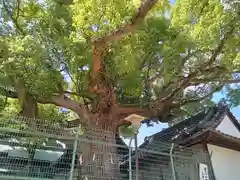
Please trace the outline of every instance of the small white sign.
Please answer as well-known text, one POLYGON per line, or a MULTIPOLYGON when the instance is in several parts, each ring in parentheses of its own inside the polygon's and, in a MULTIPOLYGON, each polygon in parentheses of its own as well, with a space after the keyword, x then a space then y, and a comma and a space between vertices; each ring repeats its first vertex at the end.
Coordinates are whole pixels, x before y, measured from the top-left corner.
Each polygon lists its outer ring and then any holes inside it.
POLYGON ((200 180, 209 180, 208 168, 209 167, 205 164, 200 163, 199 166, 199 172, 200 180))

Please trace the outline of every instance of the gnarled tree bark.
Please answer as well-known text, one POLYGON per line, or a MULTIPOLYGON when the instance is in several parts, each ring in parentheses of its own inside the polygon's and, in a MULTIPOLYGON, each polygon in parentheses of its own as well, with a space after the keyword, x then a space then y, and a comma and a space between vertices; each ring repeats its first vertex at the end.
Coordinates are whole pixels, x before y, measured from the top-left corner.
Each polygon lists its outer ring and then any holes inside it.
POLYGON ((116 141, 115 137, 116 133, 116 126, 108 121, 115 121, 116 116, 105 116, 97 114, 92 114, 91 118, 97 118, 99 123, 94 123, 88 124, 84 128, 83 142, 80 140, 78 151, 82 158, 81 157, 82 164, 81 162, 82 177, 89 179, 120 179, 120 174, 118 167, 118 155, 116 141), (106 122, 105 123, 100 122, 106 122))
MULTIPOLYGON (((65 96, 64 93, 56 94, 49 98, 39 97, 35 99, 28 94, 23 99, 22 107, 23 106, 21 114, 30 118, 37 111, 34 104, 35 100, 40 103, 49 103, 72 110, 78 114, 85 122, 85 131, 84 136, 87 141, 80 145, 79 149, 84 155, 83 162, 85 173, 89 174, 86 176, 91 176, 95 179, 117 179, 118 170, 117 165, 117 150, 115 138, 116 130, 122 119, 132 113, 134 111, 125 111, 124 114, 117 101, 113 85, 108 77, 110 77, 103 61, 105 55, 108 51, 107 47, 109 42, 118 40, 123 36, 136 30, 136 26, 143 20, 147 14, 157 2, 157 0, 144 0, 130 21, 119 28, 110 32, 106 35, 92 40, 92 64, 89 76, 89 91, 98 96, 98 103, 89 110, 82 104, 65 96), (96 168, 90 172, 86 171, 90 164, 96 168), (29 104, 25 104, 28 100, 29 104), (30 108, 31 112, 27 112, 30 108), (93 141, 98 141, 98 143, 93 141)), ((21 99, 24 92, 20 92, 17 96, 21 99)), ((69 4, 73 1, 65 1, 65 0, 60 3, 69 4)))
MULTIPOLYGON (((23 117, 23 122, 26 123, 29 129, 38 129, 39 123, 36 119, 38 116, 38 109, 37 102, 33 96, 26 91, 25 90, 24 94, 20 94, 24 96, 23 97, 19 97, 19 99, 22 98, 21 106, 21 110, 18 115, 19 116, 23 117)), ((37 146, 37 145, 34 141, 33 144, 29 144, 28 148, 27 146, 28 158, 28 176, 30 176, 31 177, 33 172, 34 172, 32 169, 34 165, 33 164, 35 154, 37 146)))

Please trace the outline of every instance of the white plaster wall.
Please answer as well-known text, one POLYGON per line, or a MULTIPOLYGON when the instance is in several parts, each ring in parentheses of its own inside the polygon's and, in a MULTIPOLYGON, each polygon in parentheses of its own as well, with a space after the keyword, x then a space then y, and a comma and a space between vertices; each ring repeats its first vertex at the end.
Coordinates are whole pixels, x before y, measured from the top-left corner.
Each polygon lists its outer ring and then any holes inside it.
POLYGON ((222 121, 218 126, 216 129, 217 130, 218 130, 223 133, 228 134, 235 137, 240 138, 240 133, 239 131, 234 125, 227 115, 226 115, 222 121))
POLYGON ((212 145, 208 144, 208 147, 211 158, 212 163, 216 179, 217 180, 239 180, 240 178, 240 152, 212 145))

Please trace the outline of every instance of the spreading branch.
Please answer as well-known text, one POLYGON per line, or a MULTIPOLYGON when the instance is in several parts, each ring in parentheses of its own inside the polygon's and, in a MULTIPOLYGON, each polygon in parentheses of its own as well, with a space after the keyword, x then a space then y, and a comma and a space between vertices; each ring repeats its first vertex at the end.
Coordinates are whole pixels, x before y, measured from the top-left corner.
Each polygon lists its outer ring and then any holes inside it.
POLYGON ((211 96, 216 92, 221 90, 224 86, 225 85, 219 85, 210 92, 203 96, 196 98, 185 99, 180 101, 180 102, 173 103, 171 107, 174 108, 180 107, 185 105, 188 104, 189 104, 201 101, 211 96))
POLYGON ((217 56, 221 53, 224 47, 224 45, 227 40, 232 34, 235 28, 235 26, 234 26, 232 27, 231 27, 230 31, 224 35, 223 39, 222 39, 217 47, 217 48, 212 51, 212 55, 207 64, 208 65, 209 65, 213 64, 216 60, 217 56))
MULTIPOLYGON (((215 63, 217 57, 222 51, 226 42, 233 32, 235 28, 235 26, 231 26, 230 30, 226 33, 222 39, 217 47, 213 50, 212 49, 212 54, 207 63, 203 63, 200 67, 200 68, 195 71, 190 73, 188 76, 189 77, 183 77, 179 79, 179 84, 171 93, 164 97, 159 100, 159 99, 156 101, 163 102, 167 101, 173 98, 177 93, 191 84, 193 79, 199 75, 200 76, 205 73, 212 72, 217 69, 221 71, 221 67, 219 66, 210 67, 215 63)), ((233 22, 235 19, 234 17, 234 19, 233 22)))
MULTIPOLYGON (((180 77, 178 78, 178 82, 179 82, 176 88, 171 91, 167 96, 163 97, 159 100, 159 99, 156 101, 162 102, 169 101, 167 100, 173 99, 173 97, 179 93, 182 89, 184 89, 189 86, 190 86, 194 81, 196 85, 196 82, 194 80, 197 78, 195 77, 202 76, 204 74, 214 72, 216 70, 224 70, 226 69, 220 66, 216 66, 204 68, 203 69, 201 65, 201 68, 196 70, 192 72, 186 77, 180 77)), ((204 82, 205 81, 201 82, 204 83, 204 82)), ((200 81, 199 82, 200 84, 200 81)))
POLYGON ((6 0, 3 0, 3 6, 8 16, 9 16, 13 23, 17 31, 24 36, 26 35, 26 34, 22 28, 19 24, 18 22, 20 7, 20 0, 17 0, 17 10, 16 17, 13 16, 12 12, 10 12, 5 1, 6 0))
MULTIPOLYGON (((65 94, 59 94, 57 95, 53 95, 49 98, 50 97, 41 97, 33 96, 35 97, 37 102, 43 104, 53 104, 57 106, 72 110, 73 111, 79 114, 79 115, 85 117, 83 118, 88 118, 88 114, 87 110, 84 105, 85 104, 82 104, 77 101, 71 99, 65 96, 65 94)), ((8 90, 4 89, 6 88, 0 87, 0 94, 7 97, 16 99, 18 98, 18 94, 16 91, 8 90)))
POLYGON ((145 117, 149 117, 153 114, 152 113, 148 108, 134 107, 119 107, 118 109, 118 113, 120 117, 120 118, 124 118, 132 114, 137 114, 145 117))
MULTIPOLYGON (((180 100, 174 103, 170 103, 169 105, 171 109, 178 108, 181 106, 201 101, 209 97, 216 92, 221 90, 225 84, 240 83, 240 79, 225 80, 219 79, 214 79, 208 78, 210 79, 197 79, 200 81, 195 82, 194 86, 195 85, 198 85, 203 83, 212 82, 217 82, 221 84, 219 85, 210 92, 203 96, 197 98, 193 98, 180 100)), ((127 116, 131 114, 138 114, 142 116, 149 117, 151 117, 153 112, 146 108, 128 107, 122 107, 118 109, 121 116, 122 117, 127 116)), ((173 92, 179 91, 184 87, 179 86, 173 92)), ((159 100, 157 104, 160 105, 161 102, 159 100)), ((193 82, 194 81, 188 81, 191 82, 191 86, 193 82)), ((205 70, 209 70, 211 68, 208 68, 205 70)), ((169 98, 169 96, 167 96, 164 98, 169 98)), ((158 115, 159 117, 159 114, 158 115)))
POLYGON ((64 94, 67 94, 79 97, 86 98, 90 100, 92 100, 96 97, 88 92, 79 92, 81 93, 68 91, 63 91, 64 94))
MULTIPOLYGON (((101 59, 104 54, 106 50, 106 46, 107 42, 112 41, 116 41, 120 39, 123 36, 134 31, 135 31, 137 25, 142 21, 157 2, 157 0, 146 0, 142 2, 140 6, 137 10, 136 14, 132 17, 130 21, 121 27, 112 31, 108 34, 106 35, 93 40, 92 43, 93 41, 92 65, 89 80, 90 78, 90 84, 89 88, 90 92, 98 94, 100 94, 96 83, 98 75, 103 64, 102 65, 101 59)), ((101 73, 105 74, 107 73, 103 72, 101 73)))
POLYGON ((140 22, 144 20, 144 19, 148 13, 154 6, 157 2, 159 0, 143 0, 143 1, 140 6, 137 10, 135 15, 132 17, 130 21, 121 27, 117 29, 112 31, 108 34, 102 37, 100 37, 92 41, 97 42, 103 42, 105 43, 111 41, 116 41, 120 39, 123 36, 134 31, 135 31, 136 27, 140 22))
POLYGON ((191 85, 196 85, 194 86, 201 84, 211 82, 217 82, 225 84, 233 84, 240 83, 240 79, 220 79, 220 77, 216 77, 218 78, 211 78, 195 79, 192 83, 191 81, 191 85))
POLYGON ((235 21, 238 17, 240 15, 237 15, 237 16, 233 18, 233 20, 229 23, 230 25, 230 30, 226 32, 223 36, 223 37, 217 47, 213 50, 212 49, 211 56, 208 62, 203 64, 201 67, 203 67, 203 68, 207 66, 212 65, 216 60, 216 59, 218 56, 222 51, 226 42, 228 39, 233 33, 235 29, 235 24, 232 22, 236 22, 235 21))

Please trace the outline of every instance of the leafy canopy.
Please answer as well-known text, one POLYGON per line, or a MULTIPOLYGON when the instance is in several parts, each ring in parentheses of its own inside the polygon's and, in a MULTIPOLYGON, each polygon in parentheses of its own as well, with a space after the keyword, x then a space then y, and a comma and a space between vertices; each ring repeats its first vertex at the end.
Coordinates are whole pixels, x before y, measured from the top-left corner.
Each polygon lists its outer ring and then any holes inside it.
MULTIPOLYGON (((125 24, 129 24, 128 32, 119 32, 126 35, 116 41, 109 41, 100 62, 105 66, 105 80, 113 86, 117 97, 117 102, 124 107, 153 107, 158 114, 167 112, 176 118, 193 112, 211 103, 211 95, 226 85, 239 82, 238 76, 240 61, 239 56, 240 38, 239 1, 231 1, 207 0, 202 1, 194 0, 177 0, 172 6, 165 0, 156 2, 154 7, 148 12, 144 20, 133 25, 133 18, 138 7, 143 7, 146 2, 138 0, 72 0, 3 0, 0 5, 1 9, 0 31, 1 35, 0 44, 0 66, 1 92, 2 96, 0 100, 2 106, 5 102, 4 96, 9 96, 5 90, 10 90, 18 93, 17 99, 22 99, 19 92, 23 89, 30 94, 40 103, 48 103, 67 108, 69 107, 50 100, 54 96, 64 93, 72 100, 83 103, 91 109, 99 102, 98 96, 89 91, 89 75, 93 65, 92 61, 94 41, 107 35, 125 24), (23 86, 19 86, 19 80, 23 86)), ((45 118, 52 118, 51 113, 46 116, 41 115, 45 118)), ((236 105, 235 99, 229 98, 236 105)), ((235 93, 228 93, 235 97, 235 93)), ((47 106, 42 105, 40 109, 47 106)))

